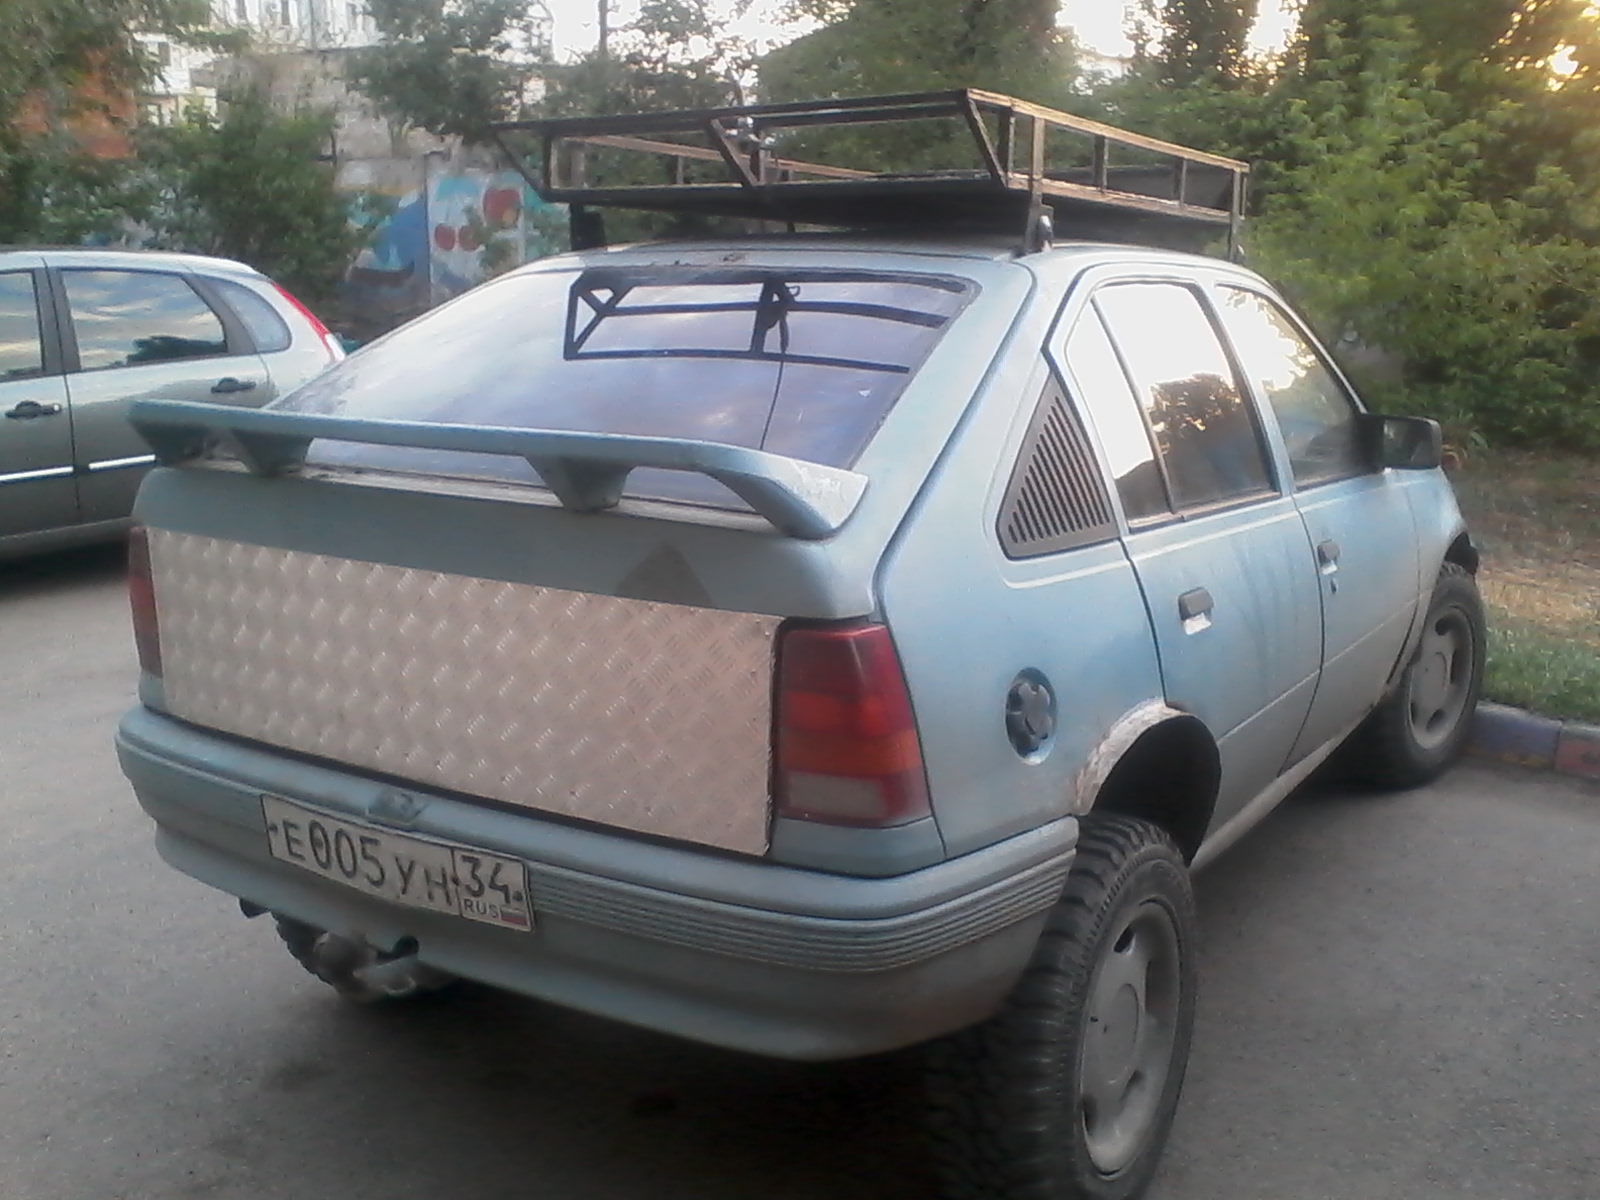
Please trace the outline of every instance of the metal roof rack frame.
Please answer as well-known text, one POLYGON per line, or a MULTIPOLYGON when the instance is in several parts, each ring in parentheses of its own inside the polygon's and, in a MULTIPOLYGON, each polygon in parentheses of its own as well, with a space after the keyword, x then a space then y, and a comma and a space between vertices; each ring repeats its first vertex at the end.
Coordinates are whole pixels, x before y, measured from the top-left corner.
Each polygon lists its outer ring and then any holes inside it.
POLYGON ((491 126, 497 145, 544 199, 569 205, 574 249, 606 244, 601 208, 621 208, 848 228, 926 228, 1021 232, 1024 253, 1044 248, 1057 230, 1080 237, 1192 248, 1225 232, 1231 257, 1237 257, 1250 166, 1242 162, 1145 136, 996 93, 959 90, 661 112, 503 122, 491 126), (775 151, 784 131, 940 119, 961 121, 972 138, 979 169, 884 173, 781 157, 775 151), (605 183, 591 179, 590 151, 619 150, 669 161, 662 183, 605 183), (530 133, 539 139, 541 167, 536 174, 505 137, 530 133), (1069 162, 1051 161, 1064 136, 1076 152, 1069 162), (723 177, 706 180, 704 166, 689 170, 696 164, 719 164, 723 177), (1130 150, 1143 162, 1126 166, 1113 161, 1130 150))

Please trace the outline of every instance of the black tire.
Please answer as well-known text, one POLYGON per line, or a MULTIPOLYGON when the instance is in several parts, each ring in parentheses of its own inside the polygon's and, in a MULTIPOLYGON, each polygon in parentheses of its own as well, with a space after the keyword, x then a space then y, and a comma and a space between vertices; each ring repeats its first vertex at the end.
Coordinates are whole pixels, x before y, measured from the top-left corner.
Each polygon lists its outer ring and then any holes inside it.
POLYGON ((1483 604, 1474 577, 1462 566, 1450 562, 1443 565, 1431 599, 1421 640, 1394 690, 1372 712, 1340 752, 1345 774, 1354 780, 1381 789, 1411 788, 1433 780, 1461 756, 1469 736, 1484 673, 1486 630, 1483 604))
POLYGON ((456 980, 426 967, 410 973, 403 986, 381 987, 374 985, 366 975, 366 969, 385 960, 379 956, 343 939, 331 939, 325 930, 274 912, 273 916, 278 935, 294 959, 309 973, 331 987, 342 997, 354 1003, 365 1005, 396 1002, 447 990, 456 980))
POLYGON ((930 1133, 945 1195, 952 1200, 1132 1200, 1143 1193, 1152 1178, 1174 1116, 1187 1063, 1194 1014, 1196 918, 1188 871, 1171 837, 1148 821, 1105 815, 1083 821, 1076 861, 1028 967, 1001 1011, 987 1022, 925 1047, 930 1133))

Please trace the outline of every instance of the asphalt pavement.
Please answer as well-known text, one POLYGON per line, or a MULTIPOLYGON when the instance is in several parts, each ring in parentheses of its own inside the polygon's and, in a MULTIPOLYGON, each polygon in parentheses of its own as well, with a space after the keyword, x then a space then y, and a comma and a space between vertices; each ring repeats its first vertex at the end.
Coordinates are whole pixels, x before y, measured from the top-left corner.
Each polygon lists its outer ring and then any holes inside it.
MULTIPOLYGON (((0 1198, 4 1200, 456 1200, 926 1200, 931 1187, 918 1150, 912 1069, 907 1057, 824 1066, 777 1063, 700 1047, 477 988, 387 1011, 351 1008, 298 970, 264 921, 245 921, 230 900, 166 869, 114 761, 110 731, 132 699, 134 663, 117 556, 95 551, 0 568, 0 1198)), ((1206 934, 1199 1022, 1187 1089, 1154 1200, 1596 1200, 1600 1191, 1600 788, 1574 780, 1470 763, 1427 790, 1377 798, 1324 789, 1295 797, 1196 881, 1206 934)))

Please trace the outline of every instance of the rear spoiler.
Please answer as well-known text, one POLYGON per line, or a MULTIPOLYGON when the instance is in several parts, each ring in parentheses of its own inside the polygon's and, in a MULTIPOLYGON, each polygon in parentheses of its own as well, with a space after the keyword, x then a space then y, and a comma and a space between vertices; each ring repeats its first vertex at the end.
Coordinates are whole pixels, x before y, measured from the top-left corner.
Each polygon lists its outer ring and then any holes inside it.
POLYGON ((565 508, 574 512, 598 512, 618 505, 629 473, 640 467, 700 473, 722 483, 786 536, 817 541, 836 533, 856 509, 868 483, 859 473, 743 447, 681 439, 409 421, 363 419, 172 400, 136 400, 128 417, 163 465, 171 466, 205 455, 214 444, 237 457, 253 473, 270 477, 301 468, 311 441, 323 439, 407 448, 494 454, 524 458, 565 508))

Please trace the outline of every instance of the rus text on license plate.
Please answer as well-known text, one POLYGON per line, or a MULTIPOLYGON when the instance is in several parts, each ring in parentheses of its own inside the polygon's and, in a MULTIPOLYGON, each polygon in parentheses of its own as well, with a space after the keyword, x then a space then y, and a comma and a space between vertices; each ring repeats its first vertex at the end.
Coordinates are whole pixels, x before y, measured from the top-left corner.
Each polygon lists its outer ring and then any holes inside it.
POLYGON ((357 890, 404 905, 447 913, 495 926, 524 931, 533 929, 523 863, 486 852, 399 834, 334 818, 275 796, 263 795, 261 801, 271 855, 278 859, 357 890))

